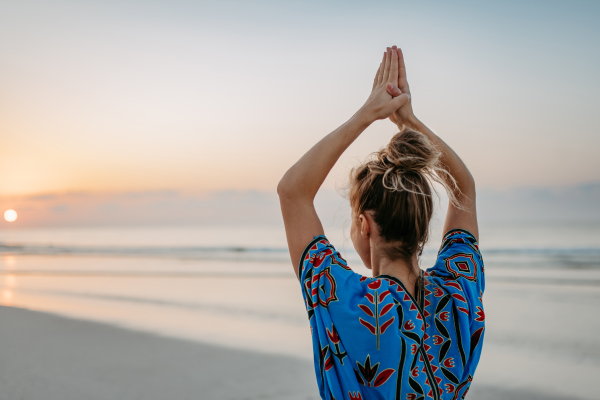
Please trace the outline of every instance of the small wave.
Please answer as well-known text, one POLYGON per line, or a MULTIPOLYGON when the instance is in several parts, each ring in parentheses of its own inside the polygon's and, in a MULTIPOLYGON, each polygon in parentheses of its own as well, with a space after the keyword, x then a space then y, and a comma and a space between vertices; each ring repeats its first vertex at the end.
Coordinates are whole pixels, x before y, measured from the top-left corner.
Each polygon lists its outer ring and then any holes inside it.
MULTIPOLYGON (((198 255, 205 254, 246 253, 250 254, 254 253, 287 254, 288 249, 284 247, 260 247, 226 246, 205 247, 201 246, 175 246, 171 247, 151 246, 128 247, 124 246, 84 246, 50 245, 11 244, 0 242, 0 254, 37 254, 41 255, 64 254, 93 255, 144 255, 157 256, 164 255, 168 256, 175 255, 198 255)), ((600 255, 600 247, 598 248, 488 248, 482 249, 482 255, 541 255, 545 256, 562 255, 600 255)), ((437 253, 437 249, 427 247, 423 252, 428 255, 433 255, 437 253)))
POLYGON ((29 245, 0 243, 0 255, 70 255, 93 256, 126 256, 149 257, 184 258, 197 259, 217 259, 234 260, 238 259, 262 261, 288 261, 288 253, 287 248, 267 247, 242 247, 238 246, 208 247, 195 246, 183 247, 129 247, 107 246, 71 246, 49 245, 29 245))
MULTIPOLYGON (((142 257, 174 259, 207 260, 212 260, 271 263, 289 263, 289 253, 285 247, 204 246, 83 246, 61 245, 44 245, 0 242, 0 255, 78 256, 109 257, 142 257)), ((482 254, 487 266, 503 268, 507 267, 577 269, 600 269, 600 248, 487 248, 482 250, 482 254)), ((426 248, 423 253, 422 262, 423 267, 434 264, 438 249, 426 248)), ((350 265, 357 265, 361 263, 360 259, 353 249, 347 248, 344 254, 350 265)))
POLYGON ((224 271, 220 272, 214 271, 133 271, 123 270, 113 271, 91 270, 0 270, 0 276, 6 275, 17 276, 43 276, 52 277, 56 276, 65 277, 103 277, 126 278, 193 278, 195 277, 202 278, 288 278, 297 279, 290 268, 290 272, 273 272, 251 271, 246 272, 234 271, 224 271))

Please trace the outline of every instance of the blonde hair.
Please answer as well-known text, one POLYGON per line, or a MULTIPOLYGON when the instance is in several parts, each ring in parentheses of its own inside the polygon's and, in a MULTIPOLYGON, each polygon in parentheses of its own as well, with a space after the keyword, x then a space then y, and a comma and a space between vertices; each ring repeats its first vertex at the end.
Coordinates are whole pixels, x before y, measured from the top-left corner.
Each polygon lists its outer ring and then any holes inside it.
POLYGON ((388 145, 373 154, 362 164, 354 168, 350 174, 349 197, 351 208, 357 215, 370 210, 383 238, 389 245, 384 248, 390 260, 403 259, 409 263, 415 253, 420 256, 429 235, 429 225, 433 212, 433 183, 436 182, 445 188, 452 203, 460 207, 457 199, 460 191, 455 180, 445 167, 441 161, 442 153, 426 136, 412 129, 406 128, 393 136, 388 145))

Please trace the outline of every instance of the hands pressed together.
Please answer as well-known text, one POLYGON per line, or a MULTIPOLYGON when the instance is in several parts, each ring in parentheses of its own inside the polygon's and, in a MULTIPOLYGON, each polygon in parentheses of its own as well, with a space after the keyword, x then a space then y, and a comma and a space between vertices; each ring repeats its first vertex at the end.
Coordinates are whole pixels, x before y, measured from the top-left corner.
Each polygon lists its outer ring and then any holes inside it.
POLYGON ((394 123, 399 126, 404 125, 411 125, 416 119, 412 109, 410 91, 406 76, 406 70, 402 52, 399 48, 393 46, 387 48, 375 77, 371 94, 359 111, 372 121, 388 118, 394 123))

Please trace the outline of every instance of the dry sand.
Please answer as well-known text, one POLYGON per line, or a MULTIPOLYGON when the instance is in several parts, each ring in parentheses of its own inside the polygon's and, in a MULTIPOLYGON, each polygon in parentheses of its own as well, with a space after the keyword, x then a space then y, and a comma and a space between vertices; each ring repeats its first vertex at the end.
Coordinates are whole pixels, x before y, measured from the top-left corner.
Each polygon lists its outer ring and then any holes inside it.
MULTIPOLYGON (((165 337, 94 322, 84 321, 23 309, 0 306, 0 400, 141 400, 190 399, 225 400, 260 399, 301 400, 319 399, 312 363, 294 358, 233 349, 165 337)), ((509 389, 506 384, 492 387, 478 385, 475 380, 467 399, 472 400, 563 400, 577 397, 554 396, 533 391, 509 389)))
POLYGON ((157 336, 97 323, 72 319, 16 308, 0 307, 0 400, 59 400, 184 399, 275 399, 294 400, 319 398, 311 362, 280 356, 261 354, 157 336))

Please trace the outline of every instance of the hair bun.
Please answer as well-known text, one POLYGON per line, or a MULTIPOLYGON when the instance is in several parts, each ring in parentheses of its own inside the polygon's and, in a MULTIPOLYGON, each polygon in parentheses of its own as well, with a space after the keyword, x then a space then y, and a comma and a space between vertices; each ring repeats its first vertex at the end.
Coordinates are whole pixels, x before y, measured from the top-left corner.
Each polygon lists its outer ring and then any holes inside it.
POLYGON ((441 151, 425 135, 410 129, 404 129, 392 137, 387 146, 374 153, 363 163, 352 170, 350 177, 349 201, 355 216, 369 211, 377 225, 380 235, 386 240, 381 249, 389 260, 403 259, 410 265, 415 254, 419 257, 428 238, 429 226, 434 208, 433 193, 437 193, 433 183, 439 184, 445 188, 452 203, 460 208, 457 198, 460 192, 455 180, 445 167, 441 161, 441 151))
POLYGON ((405 128, 393 136, 387 146, 372 154, 370 158, 360 167, 353 169, 351 176, 353 182, 367 180, 373 181, 379 179, 384 189, 394 192, 406 192, 428 197, 429 188, 434 182, 439 184, 445 188, 452 203, 460 208, 457 196, 460 192, 455 179, 441 162, 442 152, 423 134, 410 128, 405 128))
POLYGON ((380 150, 377 158, 387 170, 391 168, 397 173, 407 173, 412 172, 421 174, 431 172, 439 163, 441 153, 429 140, 425 135, 410 129, 405 129, 392 137, 392 138, 386 147, 380 150))

